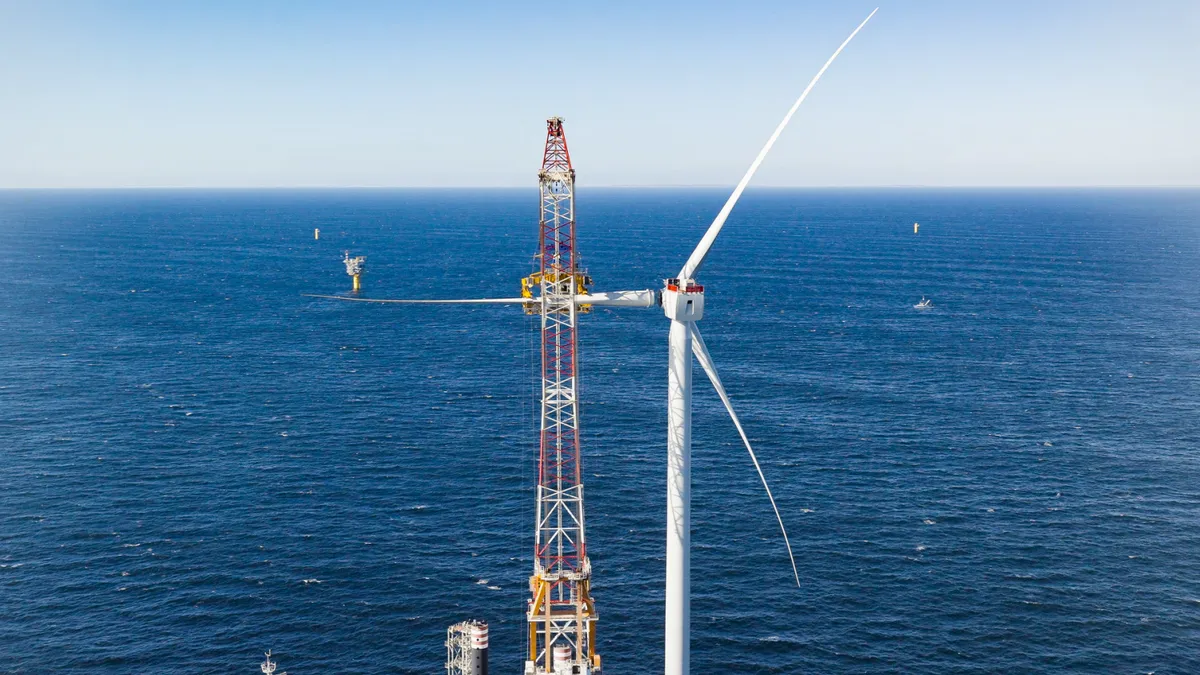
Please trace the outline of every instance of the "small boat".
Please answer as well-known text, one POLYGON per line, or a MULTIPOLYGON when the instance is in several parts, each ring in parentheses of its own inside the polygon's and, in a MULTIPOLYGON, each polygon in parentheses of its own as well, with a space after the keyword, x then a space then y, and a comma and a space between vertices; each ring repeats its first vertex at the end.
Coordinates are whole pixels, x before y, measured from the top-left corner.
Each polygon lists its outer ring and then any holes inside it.
POLYGON ((913 306, 914 308, 919 310, 932 308, 931 299, 926 299, 923 295, 921 301, 913 306))

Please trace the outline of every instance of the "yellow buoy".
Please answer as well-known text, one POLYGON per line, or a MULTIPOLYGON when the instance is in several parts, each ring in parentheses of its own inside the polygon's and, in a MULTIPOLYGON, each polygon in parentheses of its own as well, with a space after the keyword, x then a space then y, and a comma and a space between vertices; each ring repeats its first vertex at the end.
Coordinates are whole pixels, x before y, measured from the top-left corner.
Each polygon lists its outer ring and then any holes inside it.
POLYGON ((315 228, 314 231, 314 240, 319 240, 319 228, 315 228))
POLYGON ((919 227, 919 223, 914 222, 913 229, 914 234, 917 234, 918 232, 919 227))

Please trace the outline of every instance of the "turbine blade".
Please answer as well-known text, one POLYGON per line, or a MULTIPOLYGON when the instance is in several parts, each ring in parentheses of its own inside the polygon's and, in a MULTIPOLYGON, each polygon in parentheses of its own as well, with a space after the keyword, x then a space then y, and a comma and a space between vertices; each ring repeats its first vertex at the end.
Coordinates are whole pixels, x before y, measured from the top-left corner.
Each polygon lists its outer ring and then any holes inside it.
MULTIPOLYGON (((300 294, 304 297, 331 299, 357 302, 403 304, 540 304, 540 297, 526 298, 445 299, 379 299, 344 296, 309 294, 300 294)), ((653 307, 658 304, 657 291, 648 290, 605 292, 575 296, 576 304, 615 307, 653 307)))
POLYGON ((763 485, 775 514, 788 552, 797 585, 800 587, 798 571, 786 529, 764 474, 738 417, 724 388, 703 340, 700 335, 695 323, 691 323, 694 354, 707 375, 724 404, 748 452, 763 485))
POLYGON ((589 304, 597 306, 622 307, 640 307, 644 308, 653 307, 659 304, 656 290, 647 289, 647 290, 605 292, 592 293, 587 295, 575 295, 577 304, 589 304))
POLYGON ((741 195, 778 138, 800 106, 821 77, 846 46, 877 12, 877 7, 845 40, 816 74, 785 116, 751 165, 679 273, 678 279, 692 279, 702 264, 709 250, 741 195))
POLYGON ((300 294, 305 297, 339 300, 357 302, 401 304, 523 304, 537 302, 537 299, 521 298, 498 298, 476 299, 377 299, 327 295, 309 294, 300 294))

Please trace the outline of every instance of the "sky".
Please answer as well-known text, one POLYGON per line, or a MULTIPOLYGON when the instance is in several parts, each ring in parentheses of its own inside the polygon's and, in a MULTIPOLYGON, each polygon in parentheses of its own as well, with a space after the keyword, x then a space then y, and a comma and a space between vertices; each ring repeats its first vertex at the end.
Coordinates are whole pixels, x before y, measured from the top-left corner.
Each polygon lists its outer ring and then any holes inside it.
POLYGON ((1200 185, 1200 3, 1195 0, 1083 1, 899 0, 532 3, 478 2, 19 2, 0 0, 0 187, 533 187, 549 115, 563 116, 579 186, 731 185, 737 182, 784 113, 835 48, 877 4, 879 12, 826 73, 764 164, 755 186, 997 186, 1200 185))

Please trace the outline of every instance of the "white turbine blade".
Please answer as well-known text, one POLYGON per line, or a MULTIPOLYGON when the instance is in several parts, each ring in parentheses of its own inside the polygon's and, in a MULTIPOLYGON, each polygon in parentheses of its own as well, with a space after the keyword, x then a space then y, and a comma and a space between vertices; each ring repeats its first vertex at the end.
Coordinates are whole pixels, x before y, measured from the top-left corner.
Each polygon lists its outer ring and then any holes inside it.
MULTIPOLYGON (((646 289, 646 290, 606 292, 575 296, 576 304, 615 307, 638 307, 642 308, 658 306, 657 291, 646 289)), ((473 299, 380 299, 311 294, 302 294, 303 297, 322 298, 357 302, 403 304, 538 304, 541 298, 495 298, 473 299)))
POLYGON ((784 539, 798 587, 800 587, 798 571, 785 527, 775 501, 763 472, 746 434, 721 382, 705 344, 694 322, 690 324, 693 340, 693 350, 698 361, 706 373, 725 406, 750 456, 763 485, 774 511, 784 539))
POLYGON ((538 301, 536 299, 524 298, 497 298, 475 299, 431 299, 427 300, 417 299, 378 299, 312 294, 300 294, 304 297, 321 298, 357 302, 403 304, 525 304, 538 301))
POLYGON ((639 307, 644 308, 658 306, 657 291, 647 289, 645 290, 605 292, 600 292, 575 296, 577 304, 588 304, 598 306, 621 307, 639 307))
POLYGON ((692 279, 699 268, 733 208, 755 173, 788 123, 821 77, 846 46, 874 15, 878 11, 877 7, 842 43, 809 83, 783 119, 753 162, 679 273, 678 279, 692 279))

